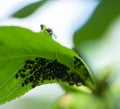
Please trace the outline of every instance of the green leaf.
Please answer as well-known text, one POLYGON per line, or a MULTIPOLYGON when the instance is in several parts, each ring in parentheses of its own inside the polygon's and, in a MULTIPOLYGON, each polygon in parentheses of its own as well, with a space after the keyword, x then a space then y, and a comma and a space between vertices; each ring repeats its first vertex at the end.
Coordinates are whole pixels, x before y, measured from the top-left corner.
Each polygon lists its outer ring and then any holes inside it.
POLYGON ((104 33, 114 19, 119 15, 120 15, 120 0, 102 0, 96 9, 92 16, 84 26, 76 31, 74 35, 74 43, 76 49, 80 44, 81 44, 85 42, 101 38, 104 33))
POLYGON ((61 83, 61 82, 66 83, 70 85, 80 85, 80 83, 92 89, 95 89, 95 82, 92 75, 86 65, 83 61, 74 51, 63 46, 58 43, 52 39, 52 37, 45 27, 44 25, 41 31, 42 32, 35 33, 27 29, 15 26, 4 26, 0 27, 0 79, 0 104, 13 99, 22 95, 31 89, 37 86, 44 84, 56 82, 61 83))
POLYGON ((108 105, 104 99, 98 98, 98 97, 91 94, 79 93, 69 93, 67 94, 60 99, 58 101, 52 108, 53 109, 113 109, 109 106, 106 105, 108 105))
POLYGON ((23 8, 19 10, 12 15, 12 17, 20 18, 24 18, 29 16, 35 12, 33 11, 35 11, 41 6, 42 6, 47 2, 49 1, 47 0, 41 0, 41 1, 30 4, 23 8))

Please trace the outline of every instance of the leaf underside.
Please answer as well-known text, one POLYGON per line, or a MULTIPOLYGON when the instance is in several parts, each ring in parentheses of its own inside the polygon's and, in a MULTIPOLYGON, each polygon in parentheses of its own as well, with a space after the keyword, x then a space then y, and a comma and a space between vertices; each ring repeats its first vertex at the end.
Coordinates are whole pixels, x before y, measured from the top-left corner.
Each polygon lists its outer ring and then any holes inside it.
POLYGON ((67 83, 70 85, 78 85, 81 83, 91 88, 93 88, 95 85, 93 78, 89 70, 83 61, 74 51, 63 46, 53 40, 50 34, 46 31, 45 30, 37 33, 35 33, 27 29, 15 26, 2 26, 4 27, 0 27, 0 79, 0 104, 5 103, 3 102, 9 101, 16 98, 17 97, 21 96, 28 91, 37 86, 44 84, 57 82, 60 83, 60 82, 67 83))

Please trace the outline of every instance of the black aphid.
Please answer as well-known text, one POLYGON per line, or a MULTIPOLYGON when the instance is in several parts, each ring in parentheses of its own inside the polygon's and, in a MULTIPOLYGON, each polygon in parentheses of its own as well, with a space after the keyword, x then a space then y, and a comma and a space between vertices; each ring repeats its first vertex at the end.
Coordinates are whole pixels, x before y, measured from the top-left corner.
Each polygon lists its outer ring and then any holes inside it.
POLYGON ((21 69, 17 72, 21 73, 22 72, 21 69))
POLYGON ((16 80, 18 78, 18 74, 16 74, 15 76, 16 80))
POLYGON ((40 60, 41 58, 40 57, 36 57, 35 60, 40 60))
POLYGON ((37 86, 34 84, 33 83, 32 88, 35 88, 37 86))
POLYGON ((27 59, 26 64, 34 64, 34 61, 30 60, 28 60, 27 59))
POLYGON ((25 76, 25 74, 20 74, 20 75, 23 79, 25 76))
POLYGON ((26 69, 23 68, 21 71, 22 72, 26 72, 26 69))
POLYGON ((21 85, 23 88, 25 84, 23 83, 21 85))
POLYGON ((32 76, 30 76, 29 79, 30 82, 34 81, 34 77, 32 76))
POLYGON ((24 82, 25 85, 26 83, 26 86, 29 82, 27 78, 24 82))

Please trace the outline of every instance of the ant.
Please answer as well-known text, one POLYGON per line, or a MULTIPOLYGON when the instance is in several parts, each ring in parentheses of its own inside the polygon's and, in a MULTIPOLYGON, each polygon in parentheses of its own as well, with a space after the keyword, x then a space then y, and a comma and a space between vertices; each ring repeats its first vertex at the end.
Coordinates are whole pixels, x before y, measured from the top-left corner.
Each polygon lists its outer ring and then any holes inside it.
POLYGON ((46 28, 46 26, 42 24, 40 26, 41 30, 46 30, 50 35, 55 37, 56 39, 56 36, 51 28, 46 28))

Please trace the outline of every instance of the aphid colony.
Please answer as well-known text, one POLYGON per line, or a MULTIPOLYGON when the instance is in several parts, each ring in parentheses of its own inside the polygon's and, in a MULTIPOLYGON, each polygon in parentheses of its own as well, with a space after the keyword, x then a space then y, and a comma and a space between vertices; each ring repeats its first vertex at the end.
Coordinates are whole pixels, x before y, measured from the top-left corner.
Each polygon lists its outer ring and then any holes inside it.
MULTIPOLYGON (((74 72, 70 71, 69 67, 68 67, 65 65, 58 62, 57 59, 53 60, 40 57, 38 57, 32 60, 27 60, 24 65, 18 72, 15 76, 16 79, 22 78, 23 79, 23 83, 22 81, 21 86, 23 86, 23 87, 28 84, 31 84, 32 88, 33 88, 43 83, 47 80, 53 80, 66 82, 71 85, 75 85, 74 84, 78 85, 83 82, 78 74, 74 72)), ((80 67, 81 63, 83 66, 83 62, 82 64, 81 62, 78 58, 74 57, 74 62, 75 68, 76 68, 80 67)))
POLYGON ((83 70, 84 71, 80 73, 83 73, 83 76, 85 80, 89 77, 89 73, 84 64, 83 64, 81 60, 76 57, 74 57, 74 68, 79 70, 80 69, 82 68, 83 70))

